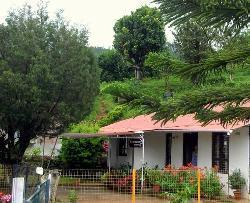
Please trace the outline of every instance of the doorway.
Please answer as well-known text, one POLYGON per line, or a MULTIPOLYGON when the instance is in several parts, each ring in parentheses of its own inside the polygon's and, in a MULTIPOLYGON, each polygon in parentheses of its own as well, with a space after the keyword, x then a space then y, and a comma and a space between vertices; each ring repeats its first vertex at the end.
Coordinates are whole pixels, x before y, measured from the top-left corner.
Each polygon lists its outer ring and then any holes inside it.
POLYGON ((171 165, 171 155, 172 141, 172 133, 167 133, 166 136, 166 156, 165 163, 166 167, 167 165, 171 165))
POLYGON ((197 132, 193 132, 191 133, 183 133, 183 165, 185 166, 190 163, 194 164, 192 165, 197 165, 198 151, 197 152, 198 146, 198 134, 197 132), (194 158, 194 155, 197 156, 194 158), (196 160, 194 159, 196 158, 196 160), (195 154, 196 152, 196 155, 195 154))

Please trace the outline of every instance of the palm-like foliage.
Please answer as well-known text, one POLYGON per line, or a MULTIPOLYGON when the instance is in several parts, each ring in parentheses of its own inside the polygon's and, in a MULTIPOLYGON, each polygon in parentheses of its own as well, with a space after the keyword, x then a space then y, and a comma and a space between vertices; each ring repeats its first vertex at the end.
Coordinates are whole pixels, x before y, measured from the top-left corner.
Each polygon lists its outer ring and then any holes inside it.
MULTIPOLYGON (((229 68, 249 68, 250 56, 250 38, 248 33, 244 38, 244 42, 237 42, 214 53, 197 64, 190 64, 173 61, 172 65, 177 69, 177 73, 183 77, 198 81, 203 85, 187 92, 175 94, 173 98, 168 98, 166 101, 153 99, 134 90, 133 94, 128 87, 126 94, 124 94, 125 90, 117 87, 110 87, 108 91, 114 95, 126 97, 128 103, 134 106, 139 106, 143 109, 145 113, 150 113, 154 112, 154 119, 166 121, 177 118, 178 116, 187 114, 194 113, 196 118, 205 124, 204 125, 214 120, 219 120, 223 125, 234 123, 240 121, 248 121, 250 118, 250 110, 249 105, 245 105, 250 101, 249 83, 217 86, 204 85, 208 75, 220 72, 225 71, 229 68), (219 107, 224 106, 218 111, 214 110, 219 107), (134 97, 128 96, 132 94, 134 97)), ((250 0, 240 0, 236 1, 232 0, 155 0, 163 14, 166 23, 177 26, 190 20, 195 20, 204 25, 215 28, 224 28, 231 31, 238 37, 243 32, 247 32, 247 27, 250 21, 250 0)))
POLYGON ((249 16, 250 10, 250 0, 154 0, 154 2, 159 4, 165 20, 167 23, 171 23, 173 25, 179 25, 186 22, 190 19, 194 19, 199 21, 203 24, 209 26, 217 27, 221 26, 225 26, 230 29, 239 31, 244 28, 249 24, 250 20, 249 16))

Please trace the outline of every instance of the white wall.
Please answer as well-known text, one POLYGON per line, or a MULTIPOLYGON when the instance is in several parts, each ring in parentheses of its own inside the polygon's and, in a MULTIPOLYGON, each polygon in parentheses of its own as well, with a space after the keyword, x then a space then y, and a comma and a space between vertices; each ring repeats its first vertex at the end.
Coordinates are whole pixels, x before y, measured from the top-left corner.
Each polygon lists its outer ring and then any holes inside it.
POLYGON ((111 161, 110 163, 111 167, 115 168, 119 168, 121 165, 125 165, 129 164, 132 165, 132 152, 131 148, 128 148, 127 155, 128 156, 119 156, 118 151, 118 142, 119 144, 118 140, 121 138, 112 138, 110 139, 111 147, 111 154, 110 152, 111 161))
MULTIPOLYGON (((208 168, 212 167, 212 133, 210 132, 199 132, 198 135, 198 166, 203 167, 208 167, 208 168)), ((171 154, 171 162, 173 166, 178 167, 182 166, 183 164, 183 133, 179 132, 180 133, 173 133, 172 145, 171 154)))
POLYGON ((199 132, 198 135, 198 163, 197 163, 199 167, 208 167, 208 168, 212 167, 212 133, 210 132, 199 132))
POLYGON ((114 168, 116 168, 117 158, 117 148, 118 144, 117 139, 113 139, 113 138, 109 140, 110 144, 110 156, 109 154, 110 158, 110 166, 114 168))
MULTIPOLYGON (((153 168, 154 168, 157 164, 159 168, 164 168, 165 164, 166 144, 166 134, 164 133, 146 133, 144 134, 145 146, 145 150, 144 163, 147 163, 147 166, 153 168)), ((128 155, 126 156, 118 156, 117 150, 118 143, 117 139, 113 138, 112 140, 111 138, 111 167, 118 167, 122 164, 126 164, 129 162, 130 165, 132 165, 132 148, 128 147, 128 155)), ((134 158, 135 168, 137 169, 141 168, 142 164, 142 148, 134 148, 134 158)))
MULTIPOLYGON (((145 152, 144 163, 147 163, 147 166, 151 168, 153 168, 157 166, 161 169, 165 167, 166 144, 166 133, 145 133, 144 137, 145 143, 145 152)), ((135 168, 141 168, 142 162, 142 148, 135 148, 135 168)))
POLYGON ((181 133, 172 133, 172 140, 171 157, 171 165, 173 165, 175 167, 179 167, 183 165, 183 134, 181 133))
MULTIPOLYGON (((234 169, 240 169, 244 176, 246 180, 248 185, 249 181, 249 127, 243 127, 239 129, 234 131, 233 132, 229 137, 229 171, 231 174, 234 169)), ((247 196, 248 186, 244 190, 244 196, 246 197, 247 196)))

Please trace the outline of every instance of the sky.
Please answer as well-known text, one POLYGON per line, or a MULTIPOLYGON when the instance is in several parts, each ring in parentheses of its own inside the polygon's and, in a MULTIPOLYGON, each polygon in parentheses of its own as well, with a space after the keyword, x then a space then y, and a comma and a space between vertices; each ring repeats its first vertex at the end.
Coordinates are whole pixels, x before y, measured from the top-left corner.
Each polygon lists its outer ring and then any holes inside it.
MULTIPOLYGON (((49 15, 53 18, 56 12, 61 9, 64 10, 64 15, 65 19, 69 20, 73 24, 80 25, 84 25, 87 29, 89 33, 89 45, 92 46, 111 48, 112 47, 113 37, 114 36, 113 27, 116 21, 125 15, 129 15, 131 12, 144 5, 147 5, 152 7, 156 6, 150 2, 153 0, 50 0, 48 6, 49 15)), ((0 23, 3 23, 10 9, 21 7, 26 3, 31 4, 34 8, 38 4, 39 0, 0 0, 0 23)), ((167 40, 171 42, 173 39, 170 29, 166 27, 166 34, 167 40)))

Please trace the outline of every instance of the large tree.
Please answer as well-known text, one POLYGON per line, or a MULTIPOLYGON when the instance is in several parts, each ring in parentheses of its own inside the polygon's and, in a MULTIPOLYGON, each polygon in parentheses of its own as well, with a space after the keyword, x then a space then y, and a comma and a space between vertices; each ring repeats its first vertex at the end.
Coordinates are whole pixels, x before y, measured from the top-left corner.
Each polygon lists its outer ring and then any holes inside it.
POLYGON ((249 0, 232 1, 222 0, 205 1, 201 0, 154 0, 158 3, 166 23, 171 23, 172 26, 179 26, 191 20, 196 21, 208 27, 215 29, 224 29, 224 31, 230 31, 234 33, 235 37, 242 36, 244 40, 232 40, 231 44, 222 48, 205 59, 198 63, 177 63, 175 64, 178 69, 178 72, 182 77, 194 79, 204 85, 193 90, 179 94, 165 101, 148 97, 137 92, 130 93, 123 89, 116 87, 111 90, 114 94, 125 97, 135 105, 142 105, 147 113, 155 112, 154 119, 167 121, 179 117, 177 116, 193 113, 197 119, 206 124, 214 120, 218 120, 223 124, 234 123, 240 121, 248 121, 250 117, 250 110, 249 105, 245 105, 250 99, 249 82, 245 82, 240 84, 236 84, 215 86, 206 86, 206 78, 210 75, 217 74, 230 68, 236 68, 241 67, 249 69, 250 59, 250 42, 249 31, 247 30, 250 20, 249 11, 250 13, 250 4, 249 0), (223 111, 214 111, 216 106, 223 106, 223 111), (246 31, 246 34, 241 34, 246 31))
POLYGON ((150 52, 156 52, 161 50, 165 45, 165 36, 164 25, 161 14, 158 9, 144 6, 131 13, 131 15, 123 17, 117 21, 114 27, 115 34, 114 39, 114 48, 126 58, 131 64, 135 69, 135 75, 137 79, 142 79, 142 70, 144 62, 146 55, 150 52))
POLYGON ((98 64, 101 70, 102 70, 101 75, 101 81, 112 81, 116 80, 117 81, 122 80, 126 78, 130 78, 131 77, 132 69, 120 54, 115 50, 108 50, 104 52, 98 57, 98 64))
POLYGON ((61 13, 57 13, 57 17, 54 21, 49 19, 46 6, 42 5, 37 11, 33 11, 31 7, 27 5, 20 9, 10 12, 5 23, 0 25, 0 162, 9 163, 15 163, 20 162, 26 149, 29 144, 31 139, 40 136, 60 133, 69 123, 78 121, 88 114, 91 108, 94 97, 98 94, 99 80, 99 70, 94 56, 87 46, 87 31, 83 28, 78 29, 69 25, 62 17, 61 13))
POLYGON ((195 22, 190 21, 183 24, 178 27, 176 27, 176 31, 174 33, 175 40, 174 41, 175 46, 177 50, 176 50, 181 59, 189 63, 197 63, 201 62, 205 57, 206 59, 207 54, 212 51, 212 44, 214 36, 213 32, 211 32, 211 29, 208 29, 202 26, 195 22))

